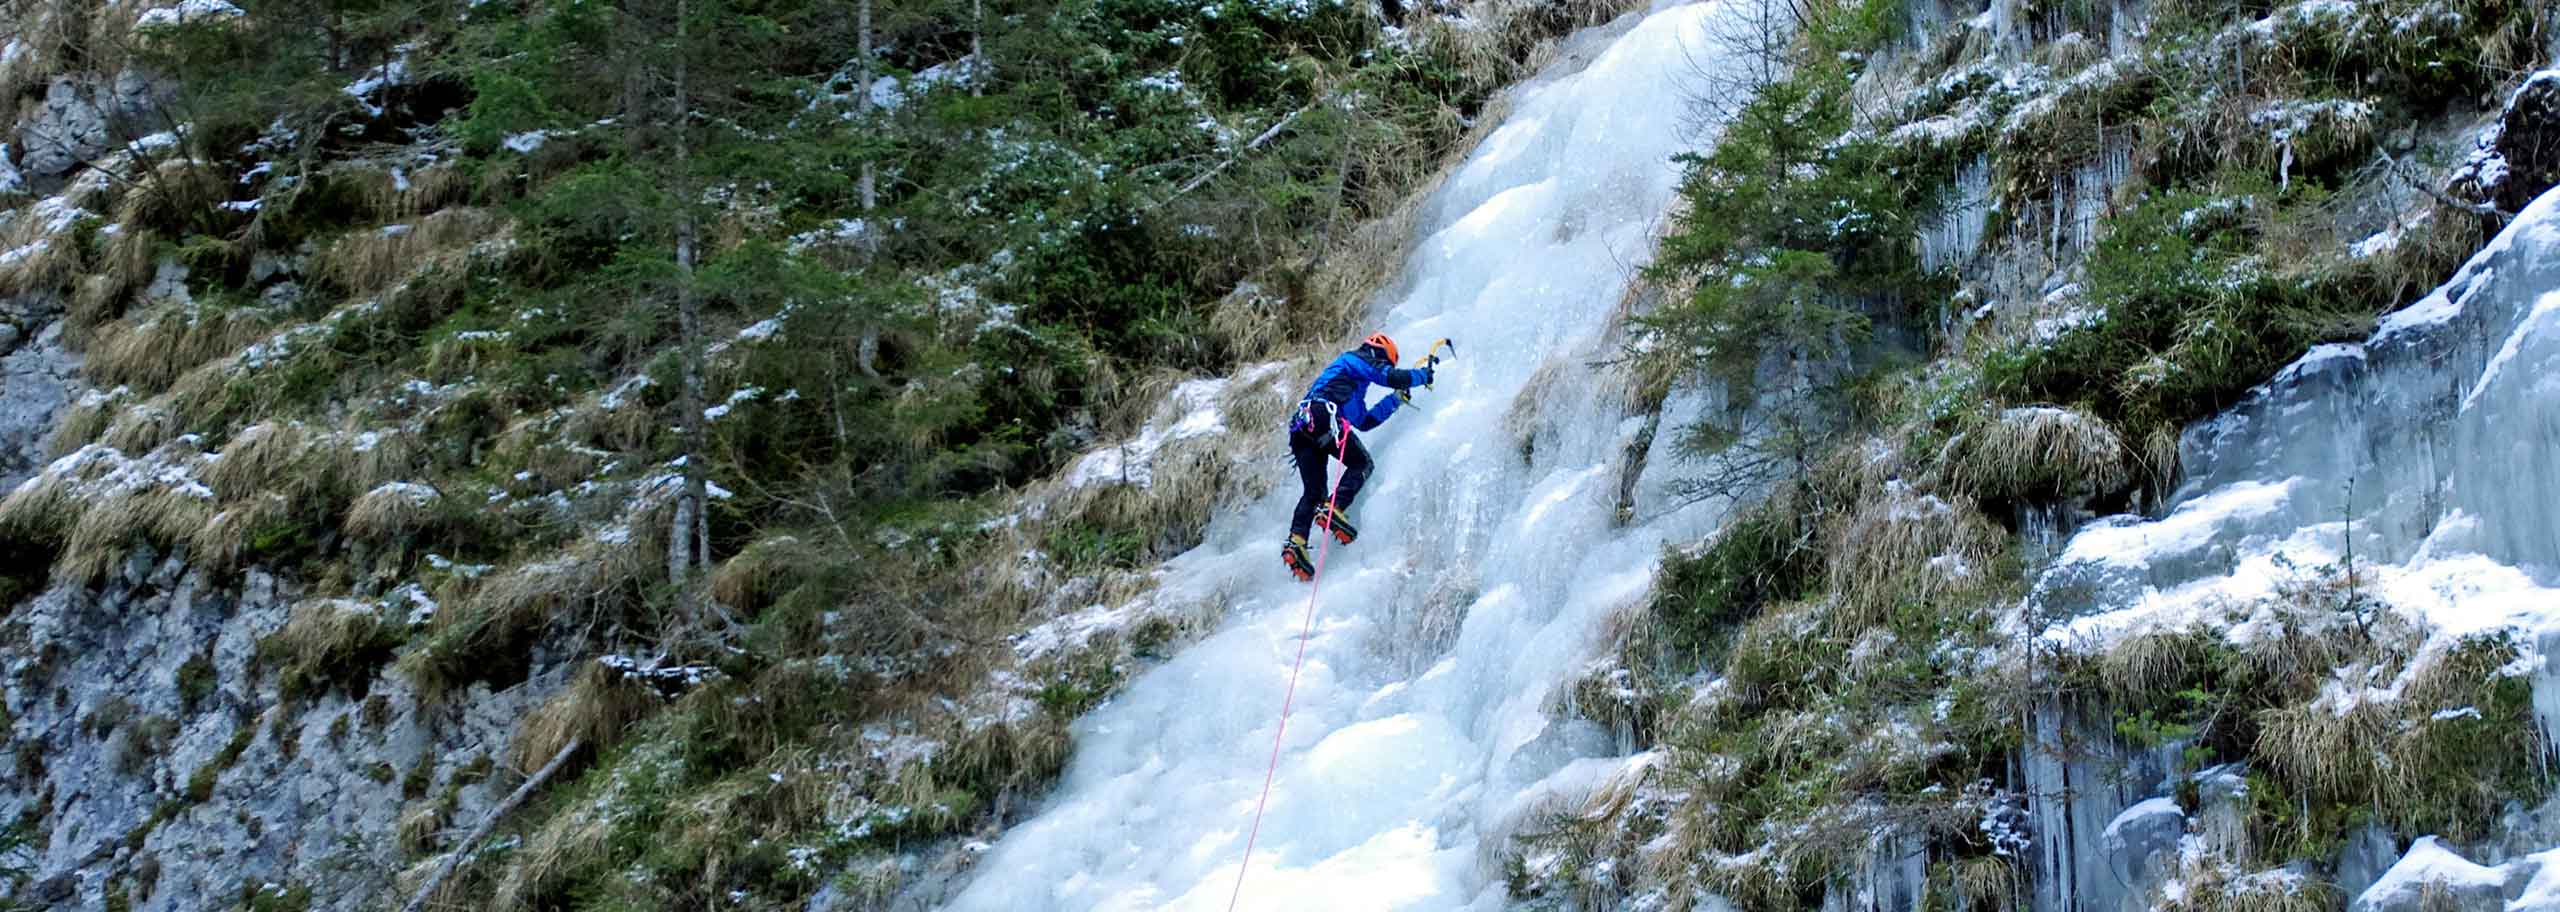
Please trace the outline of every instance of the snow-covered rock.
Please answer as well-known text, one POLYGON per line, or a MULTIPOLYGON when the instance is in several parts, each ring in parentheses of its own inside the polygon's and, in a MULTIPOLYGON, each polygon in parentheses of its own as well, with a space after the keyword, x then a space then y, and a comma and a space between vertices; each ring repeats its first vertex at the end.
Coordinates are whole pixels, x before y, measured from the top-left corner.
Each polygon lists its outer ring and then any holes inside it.
POLYGON ((2506 908, 2506 886, 2512 874, 2521 872, 2478 865, 2448 848, 2433 836, 2421 837, 2380 879, 2357 897, 2350 906, 2351 912, 2498 912, 2506 908))
POLYGON ((2186 830, 2186 815, 2173 798, 2156 797, 2139 802, 2116 816, 2103 831, 2101 846, 2117 877, 2125 884, 2143 885, 2175 869, 2179 853, 2179 843, 2186 830))

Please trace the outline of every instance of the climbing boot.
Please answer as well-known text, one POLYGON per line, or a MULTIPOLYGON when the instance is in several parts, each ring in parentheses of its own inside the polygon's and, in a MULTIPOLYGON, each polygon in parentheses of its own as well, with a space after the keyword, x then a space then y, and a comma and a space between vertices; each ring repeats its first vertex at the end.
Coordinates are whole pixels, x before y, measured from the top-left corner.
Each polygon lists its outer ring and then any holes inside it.
POLYGON ((1349 545, 1358 537, 1357 530, 1340 510, 1330 504, 1320 506, 1314 517, 1314 525, 1330 532, 1338 543, 1349 545))
POLYGON ((1283 547, 1282 557, 1284 564, 1298 580, 1303 582, 1312 580, 1316 572, 1307 550, 1307 540, 1302 536, 1292 535, 1283 547))

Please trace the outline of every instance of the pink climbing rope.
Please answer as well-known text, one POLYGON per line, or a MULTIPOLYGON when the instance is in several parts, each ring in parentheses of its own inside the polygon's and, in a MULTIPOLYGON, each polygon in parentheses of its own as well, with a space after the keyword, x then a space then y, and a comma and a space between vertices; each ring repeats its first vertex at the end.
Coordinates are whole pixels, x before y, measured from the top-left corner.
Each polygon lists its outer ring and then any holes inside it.
MULTIPOLYGON (((1311 589, 1297 651, 1276 730, 1263 785, 1228 910, 1234 912, 1240 899, 1243 884, 1273 781, 1287 721, 1294 701, 1294 691, 1303 663, 1321 584, 1323 566, 1331 535, 1318 535, 1318 549, 1311 579, 1311 589)), ((1350 430, 1347 423, 1337 417, 1337 463, 1346 455, 1350 430)), ((1337 472, 1332 477, 1325 504, 1328 523, 1332 522, 1341 476, 1337 472)))

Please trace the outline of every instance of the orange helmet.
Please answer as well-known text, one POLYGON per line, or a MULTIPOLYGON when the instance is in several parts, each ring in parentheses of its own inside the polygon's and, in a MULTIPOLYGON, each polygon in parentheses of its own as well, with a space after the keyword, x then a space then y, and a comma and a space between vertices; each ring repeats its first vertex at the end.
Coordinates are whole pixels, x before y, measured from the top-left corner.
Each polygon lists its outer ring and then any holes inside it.
POLYGON ((1385 334, 1381 332, 1371 334, 1363 340, 1363 344, 1377 347, 1383 350, 1391 364, 1400 361, 1397 347, 1394 341, 1385 334))

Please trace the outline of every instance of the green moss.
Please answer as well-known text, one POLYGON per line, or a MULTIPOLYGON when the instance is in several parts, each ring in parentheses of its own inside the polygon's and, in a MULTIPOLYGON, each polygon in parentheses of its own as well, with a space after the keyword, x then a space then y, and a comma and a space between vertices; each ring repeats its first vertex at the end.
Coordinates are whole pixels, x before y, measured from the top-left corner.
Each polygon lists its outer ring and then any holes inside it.
POLYGON ((2361 338, 2378 308, 2319 273, 2296 275, 2283 272, 2261 251, 2251 212, 2278 205, 2256 197, 2180 192, 2153 194, 2113 221, 2113 229, 2089 254, 2086 287, 2091 318, 2064 331, 2051 342, 1986 356, 1984 373, 1993 391, 2012 401, 2057 401, 2077 404, 2130 430, 2137 440, 2220 410, 2315 343, 2361 338))
POLYGON ((1044 710, 1060 718, 1074 718, 1097 704, 1115 689, 1122 679, 1122 671, 1110 661, 1099 661, 1084 666, 1080 669, 1059 673, 1035 692, 1034 697, 1044 710))
POLYGON ((402 779, 401 786, 404 799, 413 800, 423 797, 432 783, 435 764, 433 752, 426 752, 421 755, 402 779))
POLYGON ((491 755, 483 753, 459 768, 452 781, 460 785, 475 785, 487 780, 495 768, 491 755))
POLYGON ((232 766, 253 741, 257 730, 254 725, 244 723, 237 726, 233 738, 213 757, 190 776, 185 792, 187 800, 192 803, 203 803, 211 797, 221 773, 232 766))
POLYGON ((212 695, 217 684, 216 672, 211 660, 211 652, 210 648, 191 657, 176 670, 174 683, 180 695, 184 710, 194 712, 212 695))
POLYGON ((313 900, 310 887, 297 884, 257 883, 243 886, 240 901, 244 912, 307 912, 313 900))
POLYGON ((1738 628, 1772 604, 1805 595, 1819 580, 1820 556, 1812 550, 1802 514, 1776 504, 1752 508, 1729 522, 1704 551, 1694 556, 1666 551, 1651 613, 1663 621, 1671 648, 1713 666, 1728 651, 1738 628))

